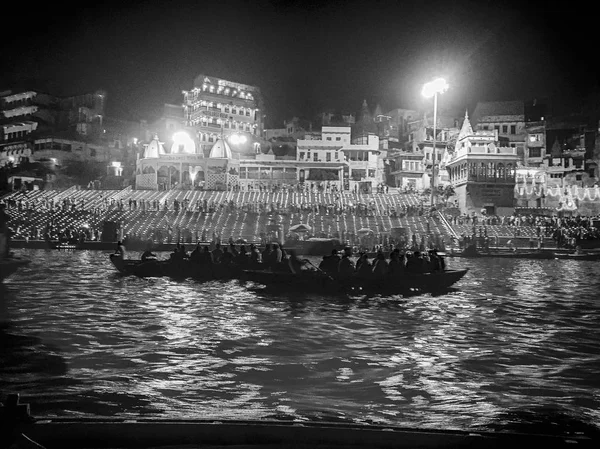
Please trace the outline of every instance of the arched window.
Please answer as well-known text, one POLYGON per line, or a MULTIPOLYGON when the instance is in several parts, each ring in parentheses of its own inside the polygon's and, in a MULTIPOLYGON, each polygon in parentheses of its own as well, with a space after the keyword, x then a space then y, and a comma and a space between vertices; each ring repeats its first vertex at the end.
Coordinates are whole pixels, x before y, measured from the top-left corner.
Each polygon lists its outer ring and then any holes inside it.
POLYGON ((505 179, 506 176, 505 167, 503 163, 499 163, 497 166, 498 178, 503 179, 505 179))
POLYGON ((510 178, 514 178, 514 171, 513 166, 510 162, 508 165, 507 163, 506 170, 507 178, 512 179, 510 178))

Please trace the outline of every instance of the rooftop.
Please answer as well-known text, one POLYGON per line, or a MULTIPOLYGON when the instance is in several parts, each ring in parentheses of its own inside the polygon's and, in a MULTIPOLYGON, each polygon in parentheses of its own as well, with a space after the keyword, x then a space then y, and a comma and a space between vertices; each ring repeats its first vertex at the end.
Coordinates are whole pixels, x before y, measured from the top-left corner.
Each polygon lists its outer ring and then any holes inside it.
POLYGON ((481 120, 482 118, 490 116, 507 116, 524 115, 524 101, 495 101, 493 102, 478 102, 478 103, 472 115, 473 120, 477 122, 481 120))

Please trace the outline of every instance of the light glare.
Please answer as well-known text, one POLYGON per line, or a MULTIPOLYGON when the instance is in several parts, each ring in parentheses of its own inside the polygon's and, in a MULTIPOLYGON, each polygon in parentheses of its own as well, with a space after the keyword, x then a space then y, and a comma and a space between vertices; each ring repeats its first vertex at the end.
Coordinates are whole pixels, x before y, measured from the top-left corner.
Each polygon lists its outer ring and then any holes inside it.
POLYGON ((437 93, 443 93, 450 87, 444 78, 438 78, 424 85, 422 91, 422 95, 427 98, 431 98, 437 93))

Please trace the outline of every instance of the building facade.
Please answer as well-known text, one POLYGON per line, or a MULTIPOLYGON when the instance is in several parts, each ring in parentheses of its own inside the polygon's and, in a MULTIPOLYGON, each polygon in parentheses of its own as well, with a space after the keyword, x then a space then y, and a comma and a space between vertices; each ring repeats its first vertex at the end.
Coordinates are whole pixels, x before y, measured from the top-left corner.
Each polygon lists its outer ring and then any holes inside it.
POLYGON ((489 215, 510 215, 514 212, 516 172, 518 157, 516 147, 498 147, 498 133, 497 129, 473 131, 469 120, 466 116, 457 139, 456 145, 449 161, 446 165, 450 181, 454 188, 459 207, 462 213, 480 213, 483 209, 489 215))
POLYGON ((491 102, 479 102, 476 106, 471 118, 475 124, 478 131, 496 131, 498 136, 499 145, 515 148, 519 159, 519 164, 525 165, 526 156, 525 152, 527 135, 525 123, 525 103, 522 101, 495 101, 491 102))
POLYGON ((177 188, 186 189, 200 188, 222 190, 239 187, 243 190, 271 189, 277 186, 307 184, 318 187, 367 192, 373 191, 383 180, 383 164, 377 136, 371 135, 363 142, 352 142, 350 127, 324 127, 320 136, 310 135, 308 139, 299 139, 296 157, 277 157, 272 153, 241 154, 233 152, 225 137, 214 143, 207 158, 202 152, 198 152, 193 139, 179 137, 170 149, 157 136, 147 145, 143 155, 137 162, 136 177, 136 188, 156 190, 177 188))
POLYGON ((204 75, 198 75, 194 81, 192 89, 182 92, 184 97, 183 101, 184 117, 186 128, 193 130, 194 137, 198 143, 198 150, 206 155, 216 141, 233 133, 243 133, 250 142, 253 137, 263 136, 263 104, 260 89, 257 87, 204 75))
POLYGON ((14 166, 18 166, 21 162, 34 159, 34 140, 53 136, 66 141, 70 138, 81 139, 99 139, 103 134, 104 109, 106 94, 103 90, 83 95, 67 97, 58 97, 46 93, 30 90, 0 92, 0 165, 5 165, 9 163, 14 166))

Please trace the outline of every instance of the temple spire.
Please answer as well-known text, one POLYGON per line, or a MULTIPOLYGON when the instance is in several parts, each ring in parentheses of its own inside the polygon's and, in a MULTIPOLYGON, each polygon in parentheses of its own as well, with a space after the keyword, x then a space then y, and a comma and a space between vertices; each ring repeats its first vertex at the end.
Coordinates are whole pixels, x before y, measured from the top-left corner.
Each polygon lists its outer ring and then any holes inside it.
POLYGON ((465 114, 465 118, 462 125, 461 129, 457 138, 457 141, 459 141, 463 138, 474 134, 470 121, 468 117, 468 111, 466 111, 465 114))

